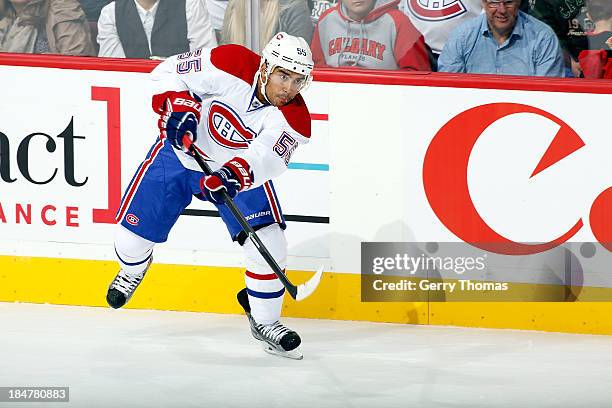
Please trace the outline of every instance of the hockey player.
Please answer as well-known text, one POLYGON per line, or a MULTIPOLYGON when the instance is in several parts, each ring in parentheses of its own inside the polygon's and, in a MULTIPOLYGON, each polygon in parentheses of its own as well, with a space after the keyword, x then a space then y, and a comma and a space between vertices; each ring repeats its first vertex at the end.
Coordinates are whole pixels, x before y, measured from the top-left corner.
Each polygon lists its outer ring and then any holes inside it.
POLYGON ((194 195, 215 204, 233 239, 242 246, 246 260, 246 288, 238 292, 238 299, 247 314, 253 336, 264 343, 265 351, 293 358, 302 358, 298 348, 301 341, 299 335, 279 322, 283 299, 284 288, 223 203, 220 190, 225 190, 238 206, 282 269, 286 266, 285 222, 271 180, 285 171, 292 154, 299 145, 310 141, 310 114, 300 94, 310 83, 313 64, 311 52, 305 40, 280 32, 264 48, 262 57, 239 45, 225 45, 210 49, 203 49, 171 57, 158 66, 151 74, 155 95, 152 100, 153 109, 160 115, 158 123, 160 134, 126 190, 117 215, 118 224, 115 240, 115 249, 121 269, 108 288, 107 301, 112 308, 120 308, 130 299, 151 264, 154 244, 166 241, 169 232, 194 195), (197 150, 209 163, 215 173, 206 177, 183 144, 185 134, 191 138, 197 150))

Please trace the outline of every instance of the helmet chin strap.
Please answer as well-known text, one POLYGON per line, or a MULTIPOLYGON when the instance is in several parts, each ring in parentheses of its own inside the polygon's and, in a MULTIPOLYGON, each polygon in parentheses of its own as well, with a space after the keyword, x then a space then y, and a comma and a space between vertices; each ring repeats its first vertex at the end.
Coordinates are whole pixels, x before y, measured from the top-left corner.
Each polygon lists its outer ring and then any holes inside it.
MULTIPOLYGON (((261 89, 260 90, 264 97, 264 98, 268 104, 272 105, 272 102, 268 99, 266 91, 266 86, 270 76, 270 74, 274 67, 270 68, 269 64, 267 62, 262 62, 262 65, 266 63, 266 75, 265 82, 262 77, 261 85, 261 89)), ((258 76, 261 77, 261 68, 258 72, 258 76)))

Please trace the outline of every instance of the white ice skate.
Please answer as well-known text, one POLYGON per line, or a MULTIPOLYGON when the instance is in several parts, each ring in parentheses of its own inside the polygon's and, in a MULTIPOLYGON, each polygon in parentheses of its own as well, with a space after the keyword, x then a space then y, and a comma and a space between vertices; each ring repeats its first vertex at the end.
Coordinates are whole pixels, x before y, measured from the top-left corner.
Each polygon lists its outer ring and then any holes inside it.
POLYGON ((298 360, 303 359, 303 355, 298 348, 301 342, 300 336, 294 331, 286 327, 278 321, 271 324, 260 324, 255 321, 250 312, 250 306, 248 302, 248 296, 245 288, 237 294, 238 301, 245 311, 251 327, 251 332, 254 338, 262 342, 263 348, 267 353, 287 358, 298 360))

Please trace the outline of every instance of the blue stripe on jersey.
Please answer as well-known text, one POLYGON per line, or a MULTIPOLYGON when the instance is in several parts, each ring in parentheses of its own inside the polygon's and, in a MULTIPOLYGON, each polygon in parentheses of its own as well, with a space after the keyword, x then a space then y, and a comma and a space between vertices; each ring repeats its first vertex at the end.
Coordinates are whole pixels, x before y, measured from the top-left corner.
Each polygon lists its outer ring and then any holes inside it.
POLYGON ((255 297, 265 299, 277 298, 283 296, 284 292, 285 292, 285 288, 282 288, 280 291, 276 292, 260 292, 252 290, 248 288, 247 289, 247 293, 252 296, 255 297))

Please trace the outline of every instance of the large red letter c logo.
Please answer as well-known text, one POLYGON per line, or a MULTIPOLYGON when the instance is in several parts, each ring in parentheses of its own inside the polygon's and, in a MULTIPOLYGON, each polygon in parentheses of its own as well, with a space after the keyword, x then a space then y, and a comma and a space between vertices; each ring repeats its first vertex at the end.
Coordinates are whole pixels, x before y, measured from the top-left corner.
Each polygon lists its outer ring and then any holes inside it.
POLYGON ((580 218, 571 229, 556 239, 547 243, 530 245, 509 240, 492 229, 482 218, 475 207, 469 192, 467 176, 468 163, 474 145, 486 128, 499 119, 517 113, 531 113, 543 116, 558 124, 560 128, 553 141, 533 172, 532 177, 582 147, 584 143, 574 130, 561 120, 547 112, 527 105, 512 103, 494 103, 474 107, 454 117, 437 132, 428 148, 423 164, 423 179, 426 196, 435 214, 448 229, 463 241, 485 250, 497 253, 511 255, 521 255, 538 253, 555 247, 571 238, 584 225, 580 218))

